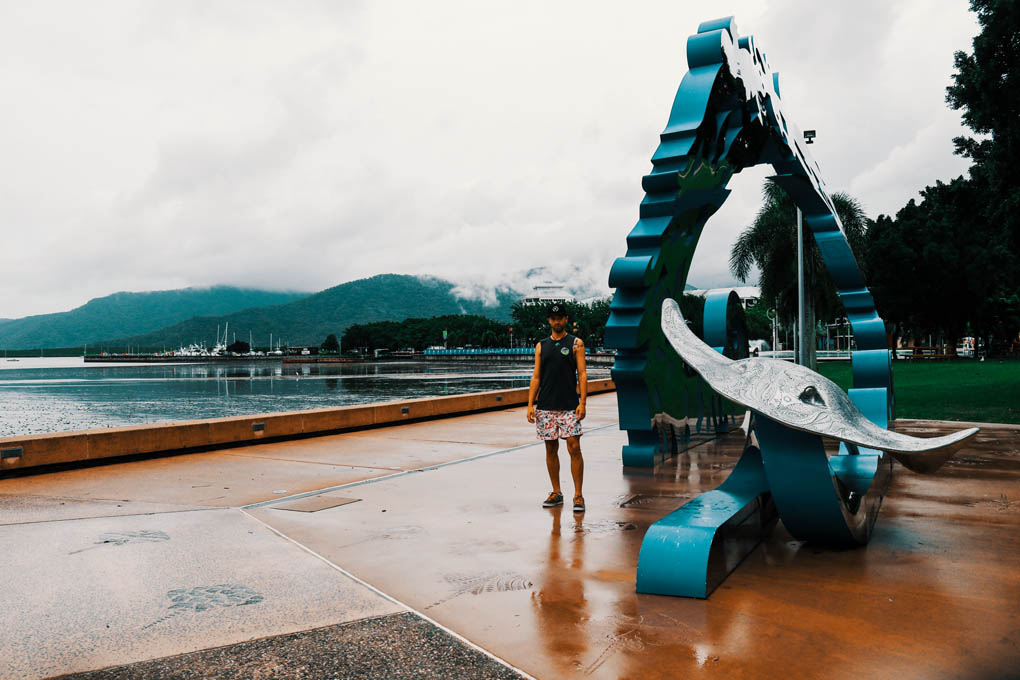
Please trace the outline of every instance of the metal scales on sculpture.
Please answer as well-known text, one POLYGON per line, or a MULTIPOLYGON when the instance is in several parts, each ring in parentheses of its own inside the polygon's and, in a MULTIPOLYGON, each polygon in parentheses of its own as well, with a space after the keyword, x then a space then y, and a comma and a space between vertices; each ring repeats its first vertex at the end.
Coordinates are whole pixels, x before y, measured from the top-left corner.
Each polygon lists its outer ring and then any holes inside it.
POLYGON ((659 145, 652 158, 653 170, 641 180, 646 194, 640 206, 640 218, 627 238, 627 253, 613 264, 609 284, 615 289, 605 343, 619 352, 612 372, 618 391, 620 426, 629 433, 622 460, 628 466, 650 467, 688 445, 697 434, 725 431, 737 403, 751 412, 743 455, 725 482, 651 525, 643 540, 637 572, 638 592, 706 598, 765 536, 779 517, 795 538, 836 546, 862 545, 868 542, 891 475, 893 457, 920 473, 934 470, 951 455, 954 447, 978 430, 970 429, 943 437, 919 439, 887 430, 894 411, 891 359, 884 328, 814 162, 801 142, 801 134, 784 113, 777 79, 751 37, 740 37, 732 17, 703 23, 687 42, 688 72, 681 83, 659 145), (847 393, 812 370, 777 360, 748 358, 740 306, 735 294, 710 295, 705 304, 705 342, 689 330, 674 299, 682 297, 693 255, 704 224, 726 199, 728 179, 745 167, 770 163, 776 181, 798 204, 844 305, 858 346, 852 355, 853 388, 847 393), (840 440, 839 453, 828 456, 822 437, 840 440))

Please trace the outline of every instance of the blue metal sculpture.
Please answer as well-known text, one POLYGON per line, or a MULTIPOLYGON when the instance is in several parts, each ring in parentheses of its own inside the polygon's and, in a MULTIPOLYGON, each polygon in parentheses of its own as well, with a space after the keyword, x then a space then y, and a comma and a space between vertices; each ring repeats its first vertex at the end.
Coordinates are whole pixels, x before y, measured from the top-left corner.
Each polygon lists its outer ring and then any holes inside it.
POLYGON ((677 440, 660 430, 687 425, 703 406, 703 379, 726 400, 749 406, 753 414, 744 454, 724 485, 691 501, 651 526, 642 543, 637 580, 638 592, 707 597, 780 518, 796 538, 843 546, 867 543, 891 474, 891 457, 884 451, 897 451, 906 466, 921 470, 937 466, 949 454, 931 449, 953 445, 974 431, 936 440, 919 440, 887 431, 894 409, 891 361, 884 328, 814 162, 803 145, 800 132, 784 114, 777 79, 751 37, 740 37, 732 17, 703 23, 687 43, 688 72, 679 87, 666 129, 652 158, 653 170, 641 182, 646 194, 640 206, 640 219, 627 237, 628 252, 613 264, 609 285, 616 288, 606 332, 606 344, 619 350, 612 375, 617 385, 621 428, 629 433, 623 456, 625 465, 652 466, 666 454, 662 442, 677 440), (728 180, 743 168, 763 163, 773 165, 775 180, 800 207, 845 308, 859 348, 852 354, 853 386, 848 395, 807 369, 740 358, 739 319, 720 311, 720 299, 706 301, 705 346, 694 343, 674 302, 682 296, 695 247, 705 223, 726 199, 728 180), (839 453, 828 458, 822 444, 822 435, 841 439, 839 453), (755 377, 790 389, 767 391, 755 377))

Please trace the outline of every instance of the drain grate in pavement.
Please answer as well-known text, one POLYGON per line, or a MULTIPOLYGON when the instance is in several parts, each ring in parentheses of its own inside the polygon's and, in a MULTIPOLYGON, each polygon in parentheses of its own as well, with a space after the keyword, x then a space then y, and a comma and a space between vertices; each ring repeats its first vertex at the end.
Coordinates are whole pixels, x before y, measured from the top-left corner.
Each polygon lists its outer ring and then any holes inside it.
POLYGON ((306 512, 316 512, 357 502, 361 500, 357 498, 337 497, 325 495, 318 495, 272 505, 272 509, 306 512))

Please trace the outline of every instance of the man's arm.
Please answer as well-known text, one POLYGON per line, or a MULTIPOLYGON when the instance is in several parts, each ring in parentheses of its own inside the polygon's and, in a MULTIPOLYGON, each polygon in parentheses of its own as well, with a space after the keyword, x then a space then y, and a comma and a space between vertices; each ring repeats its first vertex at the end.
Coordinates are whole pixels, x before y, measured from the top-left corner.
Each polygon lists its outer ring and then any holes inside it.
POLYGON ((574 352, 576 359, 578 380, 579 398, 579 404, 576 410, 576 415, 579 420, 583 420, 586 414, 586 404, 588 385, 586 370, 586 360, 584 343, 581 339, 577 338, 574 344, 574 352))
POLYGON ((538 393, 540 378, 540 353, 541 345, 539 342, 535 349, 535 358, 533 374, 530 380, 529 389, 528 407, 526 416, 528 421, 534 423, 535 421, 535 402, 538 393))

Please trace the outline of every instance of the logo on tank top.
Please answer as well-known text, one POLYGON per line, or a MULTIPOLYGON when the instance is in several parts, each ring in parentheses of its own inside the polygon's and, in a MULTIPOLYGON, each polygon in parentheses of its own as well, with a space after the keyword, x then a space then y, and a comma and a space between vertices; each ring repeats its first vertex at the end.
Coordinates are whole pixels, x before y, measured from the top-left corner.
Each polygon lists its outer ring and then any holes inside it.
POLYGON ((569 354, 569 351, 567 347, 562 347, 560 350, 561 354, 565 356, 569 354))

